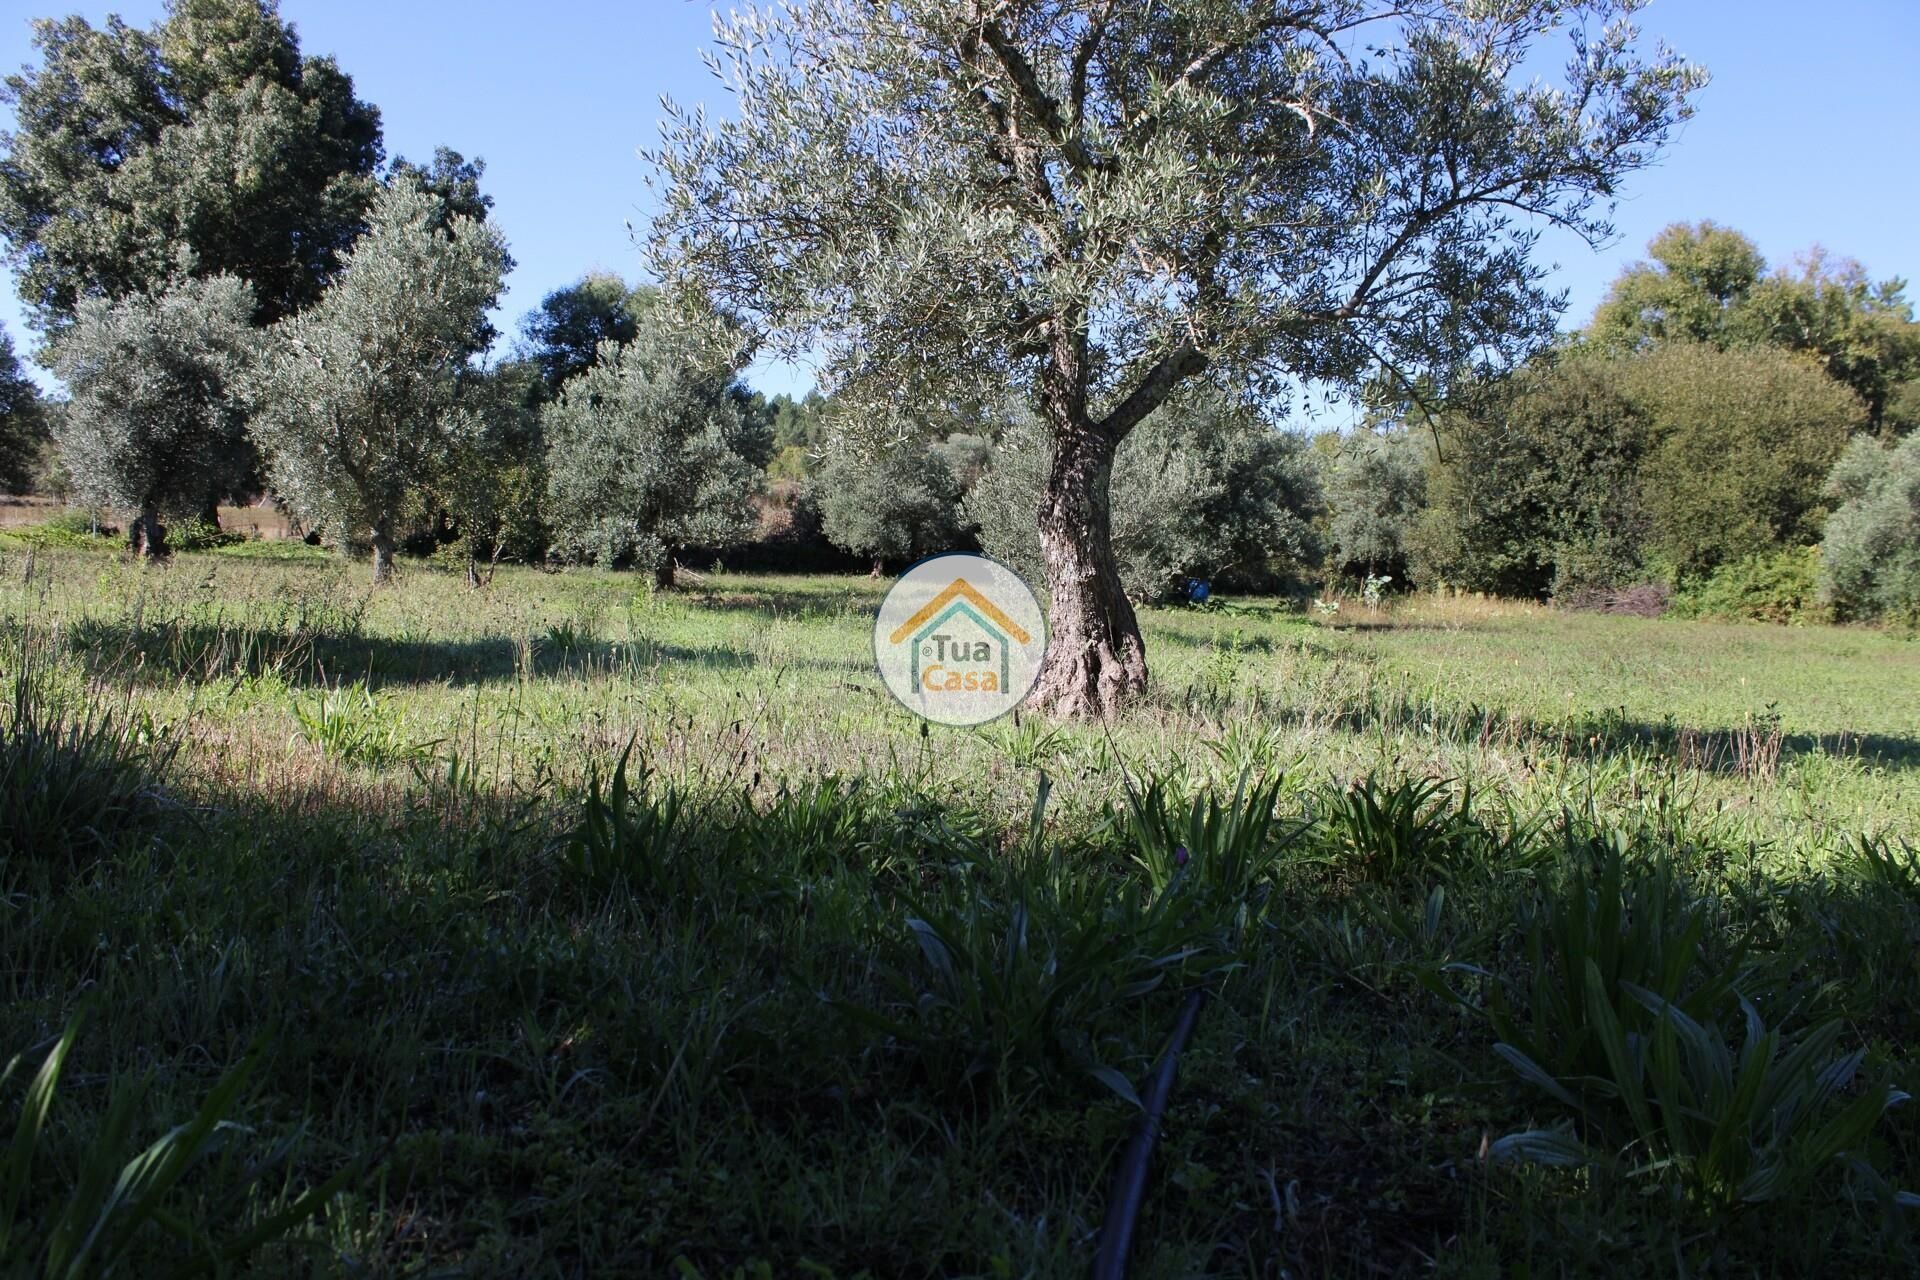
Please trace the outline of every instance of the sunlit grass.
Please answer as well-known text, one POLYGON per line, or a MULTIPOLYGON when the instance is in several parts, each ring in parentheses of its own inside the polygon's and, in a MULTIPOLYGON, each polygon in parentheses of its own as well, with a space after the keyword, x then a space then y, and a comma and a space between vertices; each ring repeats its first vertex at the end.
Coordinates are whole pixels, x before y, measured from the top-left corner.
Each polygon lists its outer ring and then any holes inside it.
MULTIPOLYGON (((249 1083, 220 1104, 249 1140, 197 1161, 158 1208, 221 1242, 326 1188, 247 1262, 267 1274, 662 1274, 680 1257, 696 1273, 879 1275, 1083 1275, 1134 1098, 1188 991, 1210 991, 1155 1162, 1138 1275, 1612 1272, 1664 1269, 1909 1271, 1899 1192, 1920 1184, 1912 1110, 1880 1104, 1915 1083, 1920 921, 1913 848, 1920 819, 1920 645, 1889 632, 1673 624, 1441 598, 1308 618, 1266 600, 1144 614, 1156 682, 1147 704, 1107 727, 1011 718, 978 731, 927 730, 888 697, 870 667, 873 581, 704 574, 663 595, 628 575, 504 569, 486 591, 421 563, 375 594, 357 565, 189 554, 145 570, 112 553, 0 544, 0 657, 10 689, 30 658, 37 724, 116 726, 79 783, 138 798, 75 857, 13 847, 0 876, 0 1054, 39 1064, 85 998, 100 1009, 69 1043, 59 1115, 23 1202, 26 1231, 62 1213, 61 1170, 143 1149, 195 1115, 244 1061, 249 1083), (1713 1061, 1770 1045, 1752 1071, 1791 1116, 1720 1088, 1713 1061), (1561 956, 1577 922, 1602 986, 1561 956), (1659 1063, 1612 1059, 1666 1025, 1659 1063), (1629 869, 1607 881, 1593 858, 1618 846, 1629 869), (1593 923, 1609 900, 1628 909, 1619 929, 1593 923)), ((176 1238, 151 1222, 121 1243, 140 1264, 178 1261, 176 1238)))

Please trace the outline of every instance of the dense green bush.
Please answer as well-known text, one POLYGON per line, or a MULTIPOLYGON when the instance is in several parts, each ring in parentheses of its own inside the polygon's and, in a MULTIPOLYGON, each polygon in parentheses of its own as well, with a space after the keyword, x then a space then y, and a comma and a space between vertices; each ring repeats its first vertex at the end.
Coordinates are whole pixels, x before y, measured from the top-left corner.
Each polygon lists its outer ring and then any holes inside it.
POLYGON ((1489 390, 1483 405, 1447 416, 1428 483, 1428 508, 1413 542, 1418 579, 1508 595, 1568 597, 1655 579, 1699 582, 1724 565, 1816 542, 1825 513, 1821 485, 1852 432, 1864 427, 1867 413, 1856 397, 1803 357, 1770 347, 1718 348, 1702 344, 1668 342, 1623 354, 1592 345, 1575 346, 1489 390))
POLYGON ((70 509, 59 512, 39 524, 5 529, 6 536, 37 546, 55 546, 81 548, 98 548, 116 545, 120 534, 119 527, 99 521, 97 513, 70 509))
POLYGON ((169 530, 169 544, 173 549, 181 551, 208 551, 242 544, 248 540, 246 533, 236 530, 226 530, 203 519, 193 519, 169 530))
POLYGON ((1914 435, 1889 448, 1867 440, 1856 441, 1836 465, 1828 483, 1828 495, 1839 504, 1827 522, 1821 560, 1820 595, 1840 616, 1855 618, 1885 617, 1920 622, 1920 435, 1914 435))
POLYGON ((1644 413, 1622 393, 1614 363, 1591 348, 1575 347, 1542 359, 1493 390, 1482 405, 1446 415, 1428 477, 1426 508, 1411 539, 1413 577, 1421 583, 1535 598, 1588 586, 1608 587, 1637 581, 1647 526, 1639 495, 1639 470, 1650 444, 1644 413))
POLYGON ((1731 349, 1673 344, 1618 364, 1621 388, 1647 420, 1653 443, 1642 470, 1640 490, 1648 520, 1647 559, 1684 579, 1745 557, 1817 541, 1824 516, 1823 493, 1826 478, 1853 433, 1866 425, 1866 409, 1850 391, 1827 377, 1808 358, 1769 348, 1731 349))
POLYGON ((1674 595, 1669 608, 1673 616, 1685 618, 1714 618, 1789 623, 1821 620, 1826 615, 1818 597, 1820 550, 1810 547, 1755 554, 1718 567, 1708 576, 1687 585, 1674 595))

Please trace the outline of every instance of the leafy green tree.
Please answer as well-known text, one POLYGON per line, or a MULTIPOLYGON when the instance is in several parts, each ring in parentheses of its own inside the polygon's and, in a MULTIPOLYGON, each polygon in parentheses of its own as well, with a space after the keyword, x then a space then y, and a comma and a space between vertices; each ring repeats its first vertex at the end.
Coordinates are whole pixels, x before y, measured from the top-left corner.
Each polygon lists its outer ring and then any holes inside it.
POLYGON ((1827 495, 1838 504, 1827 520, 1820 558, 1819 589, 1822 600, 1844 618, 1885 617, 1920 623, 1920 436, 1910 436, 1890 445, 1866 439, 1852 441, 1829 477, 1827 495))
POLYGON ((252 353, 254 300, 247 285, 231 277, 182 281, 158 294, 135 294, 119 300, 86 299, 57 347, 55 369, 70 387, 70 400, 56 427, 61 462, 78 497, 130 513, 131 544, 145 557, 166 553, 164 518, 211 513, 219 498, 235 492, 251 478, 253 457, 245 433, 246 413, 235 385, 252 353))
POLYGON ((444 478, 460 440, 478 426, 461 393, 473 334, 501 291, 505 250, 494 226, 463 215, 447 216, 440 198, 403 179, 384 189, 371 209, 369 231, 350 249, 338 280, 312 308, 277 324, 251 383, 255 433, 269 456, 274 487, 294 512, 341 544, 370 543, 375 583, 387 580, 402 520, 444 478))
POLYGON ((1739 348, 1725 351, 1699 344, 1673 344, 1621 363, 1616 371, 1623 392, 1645 417, 1652 443, 1640 470, 1640 497, 1648 519, 1648 558, 1678 578, 1702 575, 1720 565, 1779 548, 1810 545, 1818 540, 1824 515, 1823 486, 1852 433, 1866 425, 1866 410, 1849 390, 1826 377, 1810 359, 1777 349, 1739 348))
MULTIPOLYGON (((1889 404, 1920 376, 1920 330, 1900 279, 1872 282, 1858 262, 1835 258, 1817 248, 1801 258, 1793 269, 1767 273, 1765 261, 1748 237, 1710 222, 1669 226, 1648 246, 1652 260, 1629 267, 1616 279, 1587 332, 1592 341, 1615 351, 1643 351, 1666 342, 1701 342, 1724 349, 1746 345, 1764 345, 1809 354, 1830 377, 1860 396, 1875 427, 1887 422, 1889 404)), ((1907 421, 1906 410, 1895 410, 1894 426, 1907 421)))
POLYGON ((463 377, 462 398, 470 419, 451 439, 450 460, 437 493, 438 504, 450 520, 465 556, 470 584, 491 580, 493 568, 500 560, 532 562, 544 559, 551 539, 544 513, 547 481, 540 407, 546 402, 541 371, 531 360, 507 361, 483 372, 472 372, 463 377))
POLYGON ((1756 245, 1742 233, 1706 220, 1698 224, 1676 223, 1663 230, 1648 246, 1650 260, 1630 265, 1614 281, 1592 320, 1588 337, 1604 346, 1632 349, 1668 340, 1728 344, 1734 330, 1734 313, 1749 298, 1767 267, 1756 245))
POLYGON ((49 424, 35 384, 21 369, 10 335, 0 327, 0 491, 17 493, 26 491, 32 485, 39 467, 41 454, 48 440, 49 424))
POLYGON ((797 447, 809 451, 819 450, 827 441, 828 431, 826 424, 829 400, 816 390, 811 390, 800 400, 785 394, 774 395, 768 402, 775 446, 780 449, 797 447))
POLYGON ((547 451, 549 510, 557 548, 572 556, 609 565, 631 563, 653 573, 658 586, 673 585, 675 552, 692 546, 723 547, 743 539, 753 526, 750 500, 760 485, 757 468, 738 451, 745 435, 730 362, 708 338, 679 326, 668 308, 657 308, 644 317, 635 338, 625 345, 603 344, 593 365, 567 383, 542 415, 547 451))
POLYGON ((654 290, 629 287, 617 274, 595 271, 566 287, 549 292, 522 321, 522 335, 527 354, 540 368, 549 398, 556 397, 565 383, 592 367, 603 342, 623 346, 637 337, 640 321, 656 299, 654 290))
POLYGON ((812 490, 821 511, 824 534, 835 546, 873 559, 873 576, 879 577, 887 561, 901 562, 956 548, 966 535, 959 504, 962 489, 942 452, 926 443, 907 439, 870 452, 850 446, 828 457, 812 490))
POLYGON ((1411 539, 1411 575, 1420 583, 1538 599, 1582 586, 1618 586, 1641 576, 1648 523, 1640 492, 1641 468, 1653 442, 1644 413, 1620 383, 1618 361, 1595 347, 1575 347, 1542 356, 1439 421, 1438 445, 1427 473, 1425 508, 1411 539))
MULTIPOLYGON (((1203 385, 1189 387, 1116 449, 1112 483, 1112 530, 1117 569, 1126 592, 1135 600, 1162 600, 1177 593, 1187 576, 1257 584, 1316 556, 1319 548, 1312 526, 1321 500, 1314 466, 1303 438, 1274 430, 1243 407, 1203 385)), ((1051 472, 1048 432, 1031 418, 1010 430, 985 474, 967 495, 967 511, 979 524, 985 549, 1027 575, 1040 573, 1046 552, 1030 513, 1051 472)))
POLYGON ((1867 407, 1867 421, 1877 428, 1887 422, 1890 402, 1920 376, 1920 330, 1901 279, 1872 282, 1859 262, 1833 258, 1817 248, 1798 260, 1795 271, 1779 271, 1756 286, 1737 317, 1736 332, 1747 339, 1810 355, 1827 375, 1853 391, 1867 407))
POLYGON ((1360 577, 1384 574, 1405 585, 1410 579, 1410 550, 1426 501, 1428 449, 1410 430, 1392 429, 1382 433, 1367 431, 1342 442, 1325 467, 1322 483, 1328 515, 1327 541, 1331 568, 1360 577))
POLYGON ((1185 383, 1207 371, 1261 399, 1304 380, 1351 386, 1387 365, 1405 382, 1513 357, 1549 336, 1554 316, 1520 211, 1594 237, 1607 231, 1593 204, 1653 157, 1704 76, 1672 56, 1638 56, 1628 0, 1568 7, 1555 0, 1440 0, 1411 9, 1388 0, 1036 0, 980 6, 936 0, 816 0, 721 21, 721 72, 739 92, 738 120, 676 112, 654 157, 667 181, 652 243, 662 275, 708 294, 776 352, 820 351, 838 395, 917 404, 954 381, 972 398, 1010 388, 1031 399, 1044 423, 1050 466, 1034 502, 1050 600, 1050 644, 1035 701, 1065 714, 1105 714, 1146 688, 1145 649, 1121 580, 1109 490, 1117 449, 1185 383), (1574 35, 1563 86, 1535 82, 1531 65, 1544 39, 1563 27, 1574 35))
POLYGON ((140 31, 112 17, 98 30, 79 17, 36 22, 33 35, 42 63, 5 81, 17 124, 0 141, 0 226, 35 326, 54 336, 72 321, 83 299, 158 292, 177 276, 236 276, 252 285, 259 322, 269 322, 312 303, 339 268, 341 256, 361 230, 382 153, 378 110, 355 97, 352 82, 331 59, 302 56, 294 32, 268 0, 174 0, 164 21, 140 31))

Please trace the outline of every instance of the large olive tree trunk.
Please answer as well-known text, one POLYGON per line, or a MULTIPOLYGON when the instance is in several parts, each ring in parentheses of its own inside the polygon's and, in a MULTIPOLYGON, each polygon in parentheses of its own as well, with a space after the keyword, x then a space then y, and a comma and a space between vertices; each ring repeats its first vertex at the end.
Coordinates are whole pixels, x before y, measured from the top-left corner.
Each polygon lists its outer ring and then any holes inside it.
POLYGON ((387 582, 392 576, 395 544, 390 526, 384 521, 374 527, 372 538, 372 582, 377 586, 387 582))
POLYGON ((142 559, 155 559, 167 557, 166 529, 160 519, 156 506, 150 503, 141 508, 128 530, 130 549, 142 559))
POLYGON ((1037 519, 1050 596, 1048 649, 1031 699, 1035 705, 1057 716, 1107 717, 1146 690, 1148 677, 1144 648, 1135 613, 1122 588, 1111 544, 1110 481, 1115 444, 1101 429, 1084 422, 1054 429, 1052 463, 1037 519))

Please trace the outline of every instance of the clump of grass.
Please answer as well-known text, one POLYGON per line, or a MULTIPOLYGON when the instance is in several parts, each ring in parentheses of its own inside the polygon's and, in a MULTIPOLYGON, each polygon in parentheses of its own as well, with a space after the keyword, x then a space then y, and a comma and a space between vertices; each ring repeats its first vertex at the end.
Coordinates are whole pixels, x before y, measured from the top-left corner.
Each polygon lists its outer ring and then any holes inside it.
POLYGON ((1257 783, 1243 772, 1229 799, 1207 789, 1181 801, 1167 782, 1156 777, 1137 790, 1129 789, 1124 827, 1132 843, 1133 856, 1155 893, 1164 893, 1183 876, 1229 905, 1238 904, 1270 878, 1280 857, 1309 826, 1304 822, 1284 822, 1277 816, 1285 780, 1278 775, 1257 783))
POLYGON ((1843 1021, 1830 1017, 1798 1033, 1767 1026, 1754 1002, 1736 988, 1758 982, 1739 943, 1713 954, 1708 938, 1722 935, 1716 904, 1692 891, 1664 856, 1638 861, 1626 833, 1609 833, 1575 846, 1570 874, 1546 886, 1525 915, 1526 1001, 1516 1009, 1496 985, 1487 1013, 1500 1041, 1494 1048, 1519 1078, 1570 1112, 1563 1126, 1520 1131, 1493 1144, 1490 1154, 1554 1164, 1597 1164, 1671 1183, 1711 1213, 1839 1186, 1846 1165, 1863 1166, 1867 1143, 1884 1110, 1906 1099, 1883 1079, 1856 1087, 1866 1051, 1839 1052, 1843 1021), (1737 1043, 1723 1028, 1731 1020, 1744 1029, 1737 1043))
POLYGON ((163 802, 159 782, 172 761, 178 742, 144 715, 115 715, 90 701, 82 711, 53 696, 30 639, 21 643, 8 714, 0 726, 0 860, 32 858, 45 865, 70 870, 82 861, 110 850, 129 832, 139 828, 163 802))
POLYGON ((1148 893, 1122 879, 1074 873, 1057 851, 1042 851, 1037 845, 1016 856, 979 857, 939 882, 935 893, 903 896, 907 910, 874 957, 872 977, 880 1002, 842 1001, 836 1005, 857 1024, 881 1033, 894 1049, 910 1053, 933 1084, 949 1093, 1003 1102, 1034 1086, 1074 1079, 1093 1081, 1137 1106, 1138 1099, 1122 1067, 1127 1038, 1120 1031, 1133 1007, 1157 991, 1198 981, 1231 958, 1211 922, 1178 880, 1164 892, 1148 893))
POLYGON ((293 708, 301 737, 321 750, 325 755, 349 766, 374 771, 401 765, 421 766, 431 762, 440 740, 412 740, 407 733, 404 713, 383 699, 365 684, 341 685, 322 689, 313 699, 296 701, 293 708))
MULTIPOLYGON (((104 1113, 73 1168, 65 1171, 63 1193, 49 1199, 28 1197, 37 1165, 45 1164, 55 1096, 83 1017, 76 1014, 24 1086, 11 1139, 0 1156, 0 1256, 49 1276, 107 1276, 123 1265, 133 1274, 184 1277, 229 1269, 321 1214, 360 1171, 348 1164, 326 1181, 294 1197, 274 1185, 299 1138, 248 1161, 231 1149, 242 1128, 231 1119, 258 1062, 257 1050, 217 1081, 193 1116, 129 1158, 126 1150, 147 1094, 146 1082, 113 1081, 104 1113), (216 1218, 205 1201, 182 1203, 180 1187, 191 1171, 208 1167, 220 1189, 216 1218), (170 1237, 174 1248, 155 1247, 170 1237)), ((0 1091, 21 1074, 27 1055, 19 1054, 0 1073, 0 1091)))
POLYGON ((604 790, 597 770, 591 778, 580 821, 561 846, 561 862, 574 878, 602 892, 618 884, 655 900, 687 892, 698 870, 682 855, 689 840, 683 824, 684 795, 675 787, 648 788, 648 774, 643 761, 636 780, 630 782, 628 768, 634 744, 630 741, 623 750, 604 790))
POLYGON ((1465 790, 1456 798, 1446 781, 1435 779, 1405 779, 1389 784, 1371 776, 1328 797, 1320 813, 1317 835, 1327 859, 1344 873, 1373 883, 1392 883, 1410 879, 1423 882, 1453 872, 1484 839, 1485 832, 1473 816, 1471 790, 1465 790))

